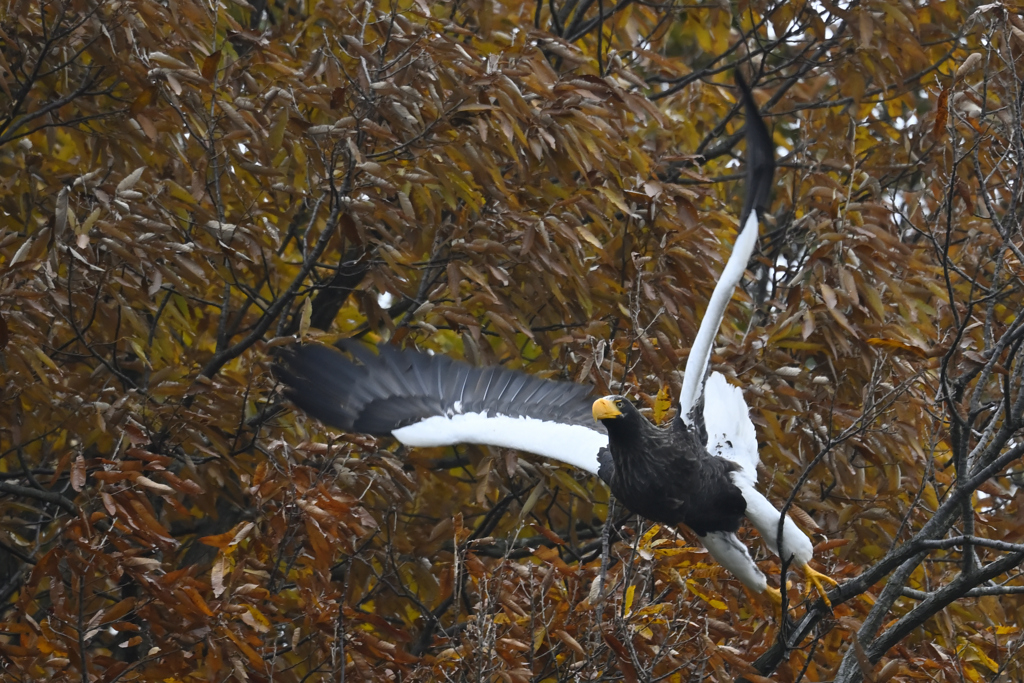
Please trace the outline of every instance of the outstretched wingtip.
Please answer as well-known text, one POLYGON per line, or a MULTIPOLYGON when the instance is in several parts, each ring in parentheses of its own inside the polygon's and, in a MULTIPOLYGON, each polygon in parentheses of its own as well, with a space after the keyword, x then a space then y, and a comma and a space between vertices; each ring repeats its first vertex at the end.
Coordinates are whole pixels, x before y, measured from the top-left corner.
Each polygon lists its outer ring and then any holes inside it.
POLYGON ((272 368, 275 378, 284 385, 284 394, 291 402, 316 419, 339 429, 351 429, 358 413, 354 412, 345 397, 349 395, 352 388, 365 373, 364 368, 353 363, 336 349, 320 344, 293 345, 281 350, 272 368))
POLYGON ((739 225, 744 226, 751 211, 762 213, 768 208, 770 193, 772 188, 775 168, 774 151, 771 136, 754 100, 750 88, 739 70, 735 70, 734 76, 739 89, 746 116, 746 141, 747 183, 745 200, 739 225))

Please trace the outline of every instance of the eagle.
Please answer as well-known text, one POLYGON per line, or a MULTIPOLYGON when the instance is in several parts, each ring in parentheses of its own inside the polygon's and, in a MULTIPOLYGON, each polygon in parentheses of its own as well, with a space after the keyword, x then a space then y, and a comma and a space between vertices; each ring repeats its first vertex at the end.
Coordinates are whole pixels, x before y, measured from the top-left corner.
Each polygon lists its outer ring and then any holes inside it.
POLYGON ((757 241, 760 218, 767 206, 774 176, 775 163, 771 138, 747 85, 737 73, 737 82, 746 116, 746 185, 738 238, 713 292, 686 363, 676 416, 664 426, 653 425, 626 397, 615 395, 592 399, 590 386, 542 378, 501 367, 476 367, 450 358, 384 344, 375 349, 348 339, 338 345, 344 352, 319 344, 302 345, 286 352, 275 370, 290 400, 309 415, 334 428, 378 436, 389 435, 411 448, 475 444, 514 449, 563 462, 600 477, 619 501, 632 512, 660 524, 689 526, 714 558, 753 591, 781 602, 780 590, 771 586, 736 534, 744 516, 756 528, 770 550, 801 570, 827 604, 823 582, 837 583, 810 566, 814 550, 810 540, 787 516, 780 525, 781 512, 757 489, 758 450, 755 431, 742 392, 717 372, 709 373, 711 349, 733 292, 742 278, 757 241))

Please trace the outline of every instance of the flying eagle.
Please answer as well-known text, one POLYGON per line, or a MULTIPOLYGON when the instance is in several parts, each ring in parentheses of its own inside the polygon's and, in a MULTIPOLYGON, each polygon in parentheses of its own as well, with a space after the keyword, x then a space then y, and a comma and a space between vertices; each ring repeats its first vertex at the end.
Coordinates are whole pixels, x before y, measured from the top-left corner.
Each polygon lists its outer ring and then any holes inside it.
POLYGON ((292 402, 320 421, 340 429, 380 436, 389 435, 411 447, 433 447, 469 443, 516 449, 564 462, 599 476, 629 510, 658 523, 691 527, 714 558, 751 589, 780 602, 779 590, 771 586, 735 533, 746 515, 771 550, 797 565, 827 602, 821 581, 836 582, 811 568, 812 542, 787 516, 783 523, 779 553, 779 511, 756 488, 759 457, 754 429, 741 390, 729 384, 719 372, 708 374, 711 347, 733 292, 742 277, 758 239, 759 217, 767 206, 775 168, 771 138, 745 83, 736 75, 746 115, 746 194, 740 218, 741 231, 713 294, 686 363, 677 416, 665 427, 654 426, 622 395, 590 399, 591 387, 541 378, 499 367, 478 368, 446 357, 381 345, 376 352, 357 342, 340 343, 352 358, 323 345, 305 345, 287 353, 277 371, 292 402))

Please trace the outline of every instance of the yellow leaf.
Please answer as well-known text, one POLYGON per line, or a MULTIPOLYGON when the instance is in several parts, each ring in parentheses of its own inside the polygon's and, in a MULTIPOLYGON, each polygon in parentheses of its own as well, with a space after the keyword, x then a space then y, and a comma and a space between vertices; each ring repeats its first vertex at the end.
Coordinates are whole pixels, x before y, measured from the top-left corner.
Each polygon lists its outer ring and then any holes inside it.
MULTIPOLYGON (((650 605, 642 608, 637 611, 637 616, 649 617, 658 615, 668 610, 672 609, 672 604, 663 602, 650 605)), ((665 620, 656 620, 662 622, 665 620)))
POLYGON ((885 316, 885 306, 881 299, 880 295, 876 289, 869 284, 864 283, 860 290, 864 293, 868 304, 877 317, 884 320, 885 316))
POLYGON ((979 647, 972 643, 968 645, 968 651, 966 657, 967 661, 977 662, 994 673, 998 672, 1000 669, 999 665, 992 659, 979 647))
POLYGON ((595 189, 601 194, 618 209, 628 216, 634 215, 629 206, 626 205, 620 193, 617 192, 609 188, 601 186, 595 189))
POLYGON ((671 398, 669 392, 669 385, 665 384, 660 388, 656 397, 653 413, 653 419, 654 423, 659 425, 663 423, 667 413, 671 407, 671 398))
POLYGON ((129 344, 140 360, 142 360, 147 366, 152 367, 144 351, 141 346, 137 341, 133 340, 129 340, 129 344))
POLYGON ((179 185, 171 180, 164 180, 163 182, 168 189, 171 196, 176 199, 191 205, 195 205, 197 204, 196 200, 189 191, 179 185))
POLYGON ((569 473, 564 470, 559 469, 554 472, 554 478, 565 488, 578 497, 589 500, 590 496, 587 492, 569 473))
POLYGON ((626 592, 624 603, 624 609, 626 616, 630 615, 632 610, 631 610, 634 599, 636 586, 635 584, 629 586, 626 592))
POLYGON ((577 233, 585 240, 597 249, 603 249, 603 245, 591 232, 581 225, 582 226, 576 226, 577 233))
POLYGON ((269 149, 273 150, 280 149, 283 142, 288 118, 288 108, 282 107, 278 112, 270 131, 267 142, 269 149))
POLYGON ((894 339, 870 338, 867 341, 870 345, 902 350, 911 352, 920 357, 924 357, 926 354, 919 348, 894 339))
POLYGON ((700 590, 696 581, 692 580, 687 580, 686 583, 688 588, 691 592, 714 608, 720 610, 726 610, 727 606, 724 601, 700 590))
POLYGON ((802 341, 790 341, 782 341, 775 344, 776 347, 797 350, 816 352, 825 350, 827 348, 825 345, 817 343, 802 341))
POLYGON ((263 633, 270 630, 271 624, 267 617, 260 612, 254 605, 245 605, 248 611, 242 615, 242 620, 257 631, 263 633))
POLYGON ((820 288, 824 302, 825 302, 827 307, 831 310, 835 309, 837 302, 837 298, 833 289, 828 285, 824 283, 820 283, 820 288))
POLYGON ((97 206, 79 226, 75 233, 82 234, 87 234, 92 228, 100 216, 101 214, 101 208, 97 206))
POLYGON ((650 547, 654 538, 660 531, 660 525, 655 524, 646 532, 639 542, 638 547, 646 549, 650 547))
POLYGON ((544 640, 546 636, 546 628, 540 627, 534 630, 533 645, 533 651, 536 653, 540 648, 543 644, 544 640))
POLYGON ((545 492, 546 488, 542 482, 539 482, 533 489, 529 495, 520 512, 519 519, 522 520, 531 512, 542 494, 545 492))
POLYGON ((306 297, 302 307, 302 308, 298 333, 300 338, 305 336, 309 329, 312 312, 312 301, 311 297, 306 297))
POLYGON ((37 347, 33 347, 33 350, 37 358, 42 362, 48 367, 56 372, 59 372, 58 368, 52 359, 39 348, 37 347))

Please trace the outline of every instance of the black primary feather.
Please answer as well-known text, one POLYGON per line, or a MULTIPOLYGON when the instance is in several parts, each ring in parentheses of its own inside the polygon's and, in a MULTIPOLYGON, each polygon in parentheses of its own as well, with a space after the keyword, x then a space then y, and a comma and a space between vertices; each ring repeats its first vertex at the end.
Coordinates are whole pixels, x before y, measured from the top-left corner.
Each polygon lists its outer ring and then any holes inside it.
POLYGON ((738 69, 734 75, 741 94, 741 98, 746 116, 745 132, 746 142, 746 186, 744 202, 740 217, 739 225, 743 228, 751 211, 755 209, 760 217, 768 207, 770 194, 772 189, 775 169, 774 148, 770 134, 749 88, 738 69))

